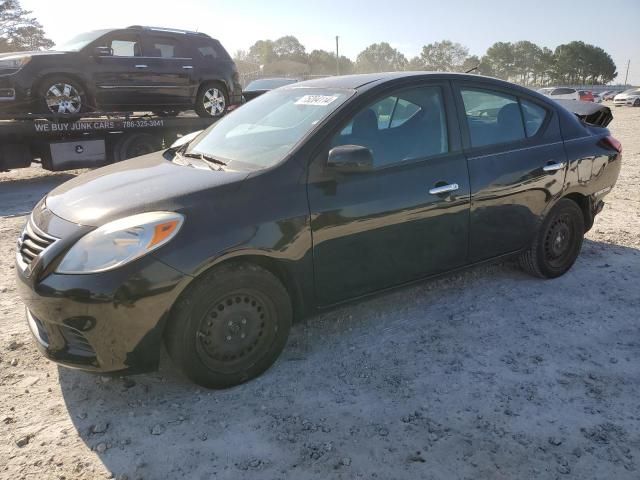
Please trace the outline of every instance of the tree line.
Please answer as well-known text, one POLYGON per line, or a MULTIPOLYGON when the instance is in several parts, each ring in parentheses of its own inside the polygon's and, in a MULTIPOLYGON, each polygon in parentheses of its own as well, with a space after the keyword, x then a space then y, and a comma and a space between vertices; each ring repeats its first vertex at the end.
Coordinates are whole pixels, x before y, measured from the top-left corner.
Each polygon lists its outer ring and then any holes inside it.
POLYGON ((539 86, 553 84, 606 84, 617 77, 616 67, 610 55, 601 48, 581 41, 574 41, 557 46, 554 50, 539 46, 529 41, 507 42, 497 42, 487 49, 483 56, 469 55, 469 50, 465 45, 447 40, 424 45, 419 55, 409 59, 401 52, 385 42, 371 44, 358 54, 355 61, 341 55, 337 66, 335 53, 323 50, 314 50, 308 53, 295 36, 285 36, 275 40, 259 40, 247 50, 240 50, 233 56, 244 74, 258 73, 288 75, 334 75, 339 70, 340 74, 411 70, 466 72, 472 70, 480 74, 496 77, 529 86, 539 86))
MULTIPOLYGON (((275 40, 258 40, 249 49, 236 52, 235 59, 242 73, 246 74, 293 75, 326 75, 388 71, 415 70, 465 72, 473 69, 477 73, 496 77, 526 85, 535 86, 554 84, 606 84, 617 77, 616 67, 610 55, 601 48, 581 41, 574 41, 557 46, 554 50, 539 46, 529 41, 507 42, 495 42, 481 57, 470 55, 467 46, 447 40, 424 45, 419 55, 409 59, 401 52, 385 42, 371 44, 358 54, 355 61, 341 55, 337 62, 335 53, 319 49, 308 52, 295 36, 288 35, 275 40)), ((0 0, 0 52, 50 49, 54 44, 46 35, 40 23, 32 16, 32 12, 22 9, 19 0, 0 0)))
POLYGON ((0 53, 18 51, 40 50, 51 48, 54 44, 51 40, 47 38, 41 25, 36 19, 31 16, 32 12, 23 9, 18 0, 0 0, 0 53))

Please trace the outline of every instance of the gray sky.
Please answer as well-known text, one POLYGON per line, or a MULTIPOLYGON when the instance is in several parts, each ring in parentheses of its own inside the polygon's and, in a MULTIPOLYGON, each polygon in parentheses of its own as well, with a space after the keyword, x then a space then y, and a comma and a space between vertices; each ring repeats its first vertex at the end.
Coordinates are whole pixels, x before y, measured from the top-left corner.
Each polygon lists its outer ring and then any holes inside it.
POLYGON ((313 0, 183 0, 179 1, 157 0, 66 0, 62 2, 47 0, 21 0, 24 7, 32 10, 53 41, 60 42, 82 31, 139 24, 199 30, 219 39, 231 54, 239 49, 247 49, 258 39, 274 39, 287 34, 295 35, 309 51, 318 48, 334 51, 336 34, 340 36, 341 53, 353 58, 370 43, 387 41, 409 58, 419 53, 422 45, 446 39, 461 43, 469 48, 472 54, 482 55, 491 44, 497 41, 529 40, 539 45, 554 48, 559 44, 578 39, 602 47, 613 57, 618 69, 617 81, 623 82, 627 60, 631 60, 629 83, 640 84, 640 0, 612 0, 607 2, 587 0, 569 2, 541 0, 523 3, 516 0, 472 1, 453 0, 441 1, 413 0, 313 0))

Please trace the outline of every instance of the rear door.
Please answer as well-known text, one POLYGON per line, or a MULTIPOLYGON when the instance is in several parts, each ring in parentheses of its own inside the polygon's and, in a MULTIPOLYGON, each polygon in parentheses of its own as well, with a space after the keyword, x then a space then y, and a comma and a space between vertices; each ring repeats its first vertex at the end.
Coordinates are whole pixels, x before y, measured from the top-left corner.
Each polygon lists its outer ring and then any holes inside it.
POLYGON ((562 193, 566 170, 566 158, 559 126, 559 121, 555 110, 532 97, 480 83, 454 81, 459 115, 469 170, 471 201, 469 257, 472 263, 522 249, 529 244, 542 216, 550 204, 562 193))
POLYGON ((308 194, 312 223, 314 270, 317 299, 320 304, 326 305, 464 265, 467 261, 469 188, 466 160, 461 150, 452 97, 448 83, 429 83, 385 93, 361 108, 347 121, 339 125, 310 166, 308 185, 308 194), (363 145, 373 150, 374 170, 355 173, 337 173, 325 168, 329 148, 349 144, 363 145))
POLYGON ((148 82, 152 90, 148 96, 148 104, 169 105, 183 105, 191 103, 191 95, 193 87, 194 60, 186 38, 181 38, 175 35, 165 35, 153 32, 144 32, 143 37, 143 48, 144 62, 148 76, 148 82))

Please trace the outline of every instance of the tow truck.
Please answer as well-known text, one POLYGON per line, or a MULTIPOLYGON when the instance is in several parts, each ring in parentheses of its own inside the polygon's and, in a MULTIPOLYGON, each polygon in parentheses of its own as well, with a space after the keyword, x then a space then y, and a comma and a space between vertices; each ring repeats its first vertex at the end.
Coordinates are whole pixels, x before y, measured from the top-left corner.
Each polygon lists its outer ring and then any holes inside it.
POLYGON ((28 114, 5 116, 0 116, 0 171, 29 167, 33 162, 40 163, 45 170, 55 171, 98 167, 155 151, 169 146, 179 137, 208 127, 218 119, 200 117, 193 113, 186 113, 175 116, 164 116, 142 112, 90 112, 85 114, 75 115, 58 115, 28 114))

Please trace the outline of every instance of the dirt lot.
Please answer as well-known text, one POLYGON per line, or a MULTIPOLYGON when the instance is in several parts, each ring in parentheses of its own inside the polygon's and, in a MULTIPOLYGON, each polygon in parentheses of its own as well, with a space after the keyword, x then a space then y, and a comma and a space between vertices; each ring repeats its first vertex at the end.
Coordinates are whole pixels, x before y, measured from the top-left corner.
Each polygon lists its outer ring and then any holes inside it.
POLYGON ((530 278, 509 263, 478 268, 324 313, 296 325, 282 358, 260 379, 227 391, 205 391, 190 384, 175 372, 166 356, 159 373, 122 379, 95 376, 54 366, 40 356, 32 342, 15 289, 13 262, 15 240, 31 208, 41 196, 73 174, 49 174, 36 167, 0 176, 0 479, 175 479, 324 479, 328 478, 427 479, 640 479, 640 109, 615 109, 612 131, 625 148, 622 175, 588 238, 576 266, 564 277, 549 282, 530 278))

